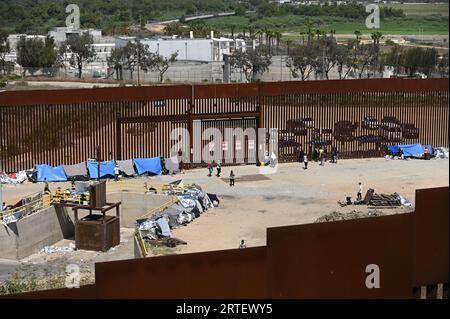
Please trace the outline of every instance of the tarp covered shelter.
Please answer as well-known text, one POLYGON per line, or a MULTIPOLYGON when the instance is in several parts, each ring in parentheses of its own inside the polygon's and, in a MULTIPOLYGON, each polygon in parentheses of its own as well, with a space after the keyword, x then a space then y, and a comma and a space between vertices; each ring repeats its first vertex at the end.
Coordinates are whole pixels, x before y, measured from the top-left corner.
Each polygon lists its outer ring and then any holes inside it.
POLYGON ((86 177, 88 174, 86 166, 86 162, 82 162, 77 164, 71 165, 63 165, 64 170, 68 179, 74 179, 72 180, 78 179, 84 177, 86 177))
POLYGON ((395 145, 387 146, 387 148, 390 152, 394 154, 398 154, 401 150, 403 153, 404 157, 422 157, 426 148, 428 148, 428 150, 429 154, 433 154, 433 149, 431 145, 411 144, 404 144, 400 145, 395 145))
MULTIPOLYGON (((100 178, 103 177, 114 177, 114 172, 115 162, 116 161, 113 160, 105 162, 100 162, 100 178)), ((98 178, 98 163, 95 161, 88 161, 87 163, 87 167, 89 172, 89 178, 94 179, 98 178)))
POLYGON ((134 169, 132 160, 131 159, 129 160, 121 160, 116 161, 117 164, 119 168, 119 170, 127 176, 131 176, 135 175, 135 171, 134 169))
POLYGON ((141 175, 147 173, 152 173, 158 175, 160 175, 162 172, 161 160, 160 157, 155 157, 153 158, 137 158, 133 159, 137 171, 139 175, 141 175))
POLYGON ((36 165, 37 174, 36 181, 39 182, 44 182, 46 178, 47 182, 62 182, 67 181, 67 179, 63 166, 61 166, 53 167, 46 164, 39 164, 41 165, 36 165))

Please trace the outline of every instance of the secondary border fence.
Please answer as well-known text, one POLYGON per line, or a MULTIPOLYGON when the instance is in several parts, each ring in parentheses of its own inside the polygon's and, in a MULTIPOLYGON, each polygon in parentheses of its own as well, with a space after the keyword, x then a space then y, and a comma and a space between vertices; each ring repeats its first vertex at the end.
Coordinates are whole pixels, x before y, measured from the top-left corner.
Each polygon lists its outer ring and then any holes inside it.
MULTIPOLYGON (((102 160, 161 156, 166 157, 173 156, 171 133, 174 128, 184 128, 189 131, 193 145, 195 123, 209 121, 208 127, 215 125, 210 122, 220 120, 221 126, 228 126, 222 122, 228 119, 231 128, 235 128, 242 119, 254 119, 256 128, 279 128, 279 161, 283 162, 295 160, 297 148, 301 145, 310 156, 316 141, 323 142, 327 148, 336 147, 340 158, 355 158, 380 156, 387 145, 397 143, 409 144, 414 143, 430 144, 434 146, 448 146, 449 79, 366 79, 362 80, 345 80, 236 84, 219 84, 154 86, 61 90, 13 91, 0 93, 0 168, 8 173, 32 168, 35 164, 66 165, 79 163, 96 156, 96 146, 100 144, 102 160)), ((195 154, 191 153, 191 163, 195 154)))
MULTIPOLYGON (((5 298, 160 298, 188 299, 203 298, 239 299, 296 298, 406 298, 448 299, 449 247, 449 204, 448 187, 416 190, 415 212, 350 220, 267 228, 267 246, 164 256, 156 258, 142 258, 99 263, 95 264, 95 285, 84 286, 79 289, 60 289, 5 296, 5 298), (367 271, 367 265, 377 265, 379 270, 379 288, 368 286, 367 280, 374 272, 367 271)), ((141 240, 136 250, 145 249, 141 240)))

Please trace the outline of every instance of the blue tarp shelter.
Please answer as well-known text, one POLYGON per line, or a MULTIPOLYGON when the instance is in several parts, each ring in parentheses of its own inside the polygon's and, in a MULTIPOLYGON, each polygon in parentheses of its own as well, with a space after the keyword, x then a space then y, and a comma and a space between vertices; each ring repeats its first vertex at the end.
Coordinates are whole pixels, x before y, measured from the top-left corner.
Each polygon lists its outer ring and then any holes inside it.
MULTIPOLYGON (((114 177, 114 172, 115 162, 116 161, 113 160, 105 162, 100 162, 100 178, 110 176, 110 177, 114 177)), ((89 174, 90 179, 94 179, 98 178, 98 165, 97 161, 87 161, 87 166, 89 174)))
POLYGON ((162 168, 161 161, 160 157, 155 157, 153 158, 137 158, 133 159, 137 171, 139 175, 141 175, 147 173, 151 173, 159 175, 162 173, 162 168))
POLYGON ((37 175, 36 181, 39 182, 44 182, 46 178, 48 182, 62 182, 67 181, 67 179, 63 166, 61 166, 53 167, 46 164, 39 164, 41 165, 36 165, 37 175))
POLYGON ((429 149, 428 150, 429 154, 433 154, 433 149, 431 145, 411 144, 405 144, 403 145, 397 145, 387 146, 388 150, 394 154, 395 154, 399 153, 401 149, 402 150, 405 157, 419 157, 423 156, 425 148, 425 147, 429 149))

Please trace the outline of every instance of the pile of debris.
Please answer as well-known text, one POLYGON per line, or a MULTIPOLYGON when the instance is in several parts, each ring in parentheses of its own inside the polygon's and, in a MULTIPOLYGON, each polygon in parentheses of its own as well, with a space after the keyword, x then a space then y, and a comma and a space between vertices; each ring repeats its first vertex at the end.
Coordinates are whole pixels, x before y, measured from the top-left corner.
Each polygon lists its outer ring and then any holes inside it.
POLYGON ((169 194, 177 197, 177 202, 173 205, 161 211, 156 212, 149 219, 141 219, 136 221, 136 230, 144 240, 150 242, 154 245, 159 243, 169 247, 174 247, 180 244, 188 244, 180 239, 172 237, 171 230, 181 226, 185 226, 201 216, 206 210, 219 206, 219 198, 214 194, 209 194, 203 191, 199 185, 190 185, 184 186, 180 181, 175 185, 171 185, 169 194))
POLYGON ((383 212, 377 210, 373 210, 369 212, 368 213, 354 210, 348 213, 343 213, 337 212, 335 211, 330 214, 325 215, 319 218, 314 223, 327 222, 346 220, 350 220, 362 218, 381 216, 385 215, 384 214, 383 212))
POLYGON ((437 159, 448 159, 449 157, 449 148, 441 147, 439 147, 434 149, 434 157, 437 159))
POLYGON ((366 194, 363 200, 359 200, 352 202, 351 197, 347 197, 345 201, 338 201, 338 204, 343 207, 350 205, 368 205, 370 209, 371 207, 384 208, 393 208, 403 206, 413 206, 410 202, 398 193, 396 192, 392 194, 379 194, 375 193, 374 189, 369 189, 366 194))

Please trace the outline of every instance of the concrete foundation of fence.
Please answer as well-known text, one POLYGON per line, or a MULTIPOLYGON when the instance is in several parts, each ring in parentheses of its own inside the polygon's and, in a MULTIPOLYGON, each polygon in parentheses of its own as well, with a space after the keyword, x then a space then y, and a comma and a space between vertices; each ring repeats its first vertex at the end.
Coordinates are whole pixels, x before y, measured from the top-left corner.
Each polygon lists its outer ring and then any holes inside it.
MULTIPOLYGON (((71 208, 57 205, 29 215, 21 219, 17 222, 8 224, 8 226, 0 225, 0 259, 6 259, 19 260, 38 252, 43 248, 54 244, 63 239, 72 239, 74 236, 74 214, 71 208)), ((169 200, 169 197, 162 195, 149 195, 133 193, 116 193, 112 194, 108 194, 108 202, 114 202, 121 201, 120 218, 121 227, 130 228, 134 228, 136 219, 146 213, 150 210, 163 204, 169 200)), ((90 212, 79 210, 79 218, 86 216, 90 212)))

